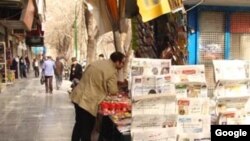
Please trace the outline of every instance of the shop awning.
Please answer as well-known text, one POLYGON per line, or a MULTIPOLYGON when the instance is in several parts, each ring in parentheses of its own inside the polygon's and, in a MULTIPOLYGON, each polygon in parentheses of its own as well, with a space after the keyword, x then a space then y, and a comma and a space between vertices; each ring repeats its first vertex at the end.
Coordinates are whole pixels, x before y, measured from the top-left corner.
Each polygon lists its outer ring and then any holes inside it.
POLYGON ((2 6, 0 1, 0 24, 4 25, 5 26, 10 29, 24 29, 30 31, 32 28, 33 21, 34 19, 35 11, 35 7, 33 1, 34 0, 28 0, 27 5, 19 7, 17 6, 9 6, 9 7, 4 4, 2 6))
POLYGON ((29 36, 31 37, 26 37, 25 39, 25 43, 30 46, 43 46, 44 44, 44 38, 40 36, 29 36))
POLYGON ((194 5, 198 3, 198 2, 202 2, 199 4, 204 5, 209 5, 224 6, 250 6, 250 1, 248 0, 206 0, 202 1, 194 0, 185 0, 184 3, 186 5, 194 5))

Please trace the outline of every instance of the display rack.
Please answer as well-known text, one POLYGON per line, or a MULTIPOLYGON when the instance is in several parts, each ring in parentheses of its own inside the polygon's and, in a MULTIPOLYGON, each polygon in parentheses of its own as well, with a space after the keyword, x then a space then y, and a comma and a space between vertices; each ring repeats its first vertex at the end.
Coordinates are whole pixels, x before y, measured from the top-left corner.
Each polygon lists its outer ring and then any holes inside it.
POLYGON ((174 85, 171 81, 171 60, 163 59, 158 59, 134 58, 131 63, 131 94, 133 102, 132 103, 132 114, 131 135, 133 141, 167 140, 176 140, 177 136, 177 127, 176 100, 176 96, 174 92, 174 85))
POLYGON ((249 102, 250 98, 249 87, 250 81, 248 71, 247 67, 248 68, 249 67, 247 62, 242 60, 214 60, 213 63, 215 75, 216 86, 215 87, 213 100, 216 102, 215 112, 217 116, 217 120, 216 124, 250 124, 250 120, 249 112, 247 106, 249 102))
POLYGON ((0 69, 1 81, 0 79, 1 83, 6 83, 7 81, 7 75, 6 60, 6 49, 5 42, 0 42, 0 69))
POLYGON ((176 66, 168 65, 169 73, 162 76, 157 73, 151 73, 156 71, 152 71, 158 69, 163 68, 162 64, 169 64, 167 63, 163 63, 164 59, 136 59, 132 61, 132 81, 131 89, 133 102, 132 105, 132 117, 131 134, 133 141, 142 141, 159 140, 163 141, 172 140, 193 140, 210 139, 210 118, 209 107, 210 101, 207 95, 207 91, 205 75, 205 69, 203 65, 186 65, 176 66), (155 93, 151 94, 147 93, 152 89, 155 89, 155 93), (158 80, 164 80, 159 83, 158 80), (161 88, 161 91, 160 91, 156 88, 161 88), (163 87, 166 90, 162 90, 163 87))
POLYGON ((172 66, 172 71, 173 83, 175 84, 177 99, 177 110, 178 118, 177 122, 178 134, 178 140, 198 140, 205 139, 210 140, 210 116, 209 111, 210 101, 207 95, 208 91, 207 92, 207 87, 205 75, 205 69, 204 65, 180 65, 176 66, 172 66))

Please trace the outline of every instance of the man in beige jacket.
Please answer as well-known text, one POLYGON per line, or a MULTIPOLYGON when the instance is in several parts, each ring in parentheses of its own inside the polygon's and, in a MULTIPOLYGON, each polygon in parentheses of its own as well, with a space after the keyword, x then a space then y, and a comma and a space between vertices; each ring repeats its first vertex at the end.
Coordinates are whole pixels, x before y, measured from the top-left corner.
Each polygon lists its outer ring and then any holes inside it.
POLYGON ((125 55, 119 52, 115 52, 110 55, 110 60, 102 60, 94 62, 87 67, 79 83, 73 90, 71 94, 71 99, 74 104, 75 108, 76 117, 75 118, 76 121, 74 127, 72 135, 72 141, 91 141, 91 133, 94 127, 97 114, 98 110, 99 103, 104 100, 105 96, 109 94, 115 94, 118 92, 117 79, 117 70, 118 70, 124 67, 125 59, 125 55))

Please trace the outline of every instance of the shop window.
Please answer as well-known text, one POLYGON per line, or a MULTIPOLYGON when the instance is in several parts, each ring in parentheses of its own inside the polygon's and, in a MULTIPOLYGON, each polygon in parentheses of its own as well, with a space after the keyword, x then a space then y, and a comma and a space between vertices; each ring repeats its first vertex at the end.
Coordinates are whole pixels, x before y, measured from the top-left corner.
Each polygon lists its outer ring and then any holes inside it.
POLYGON ((224 59, 225 45, 225 19, 224 12, 220 12, 204 11, 199 14, 199 20, 198 18, 199 25, 199 29, 200 33, 198 41, 199 42, 198 49, 198 62, 199 64, 203 64, 205 65, 206 77, 208 85, 208 89, 209 95, 212 95, 215 84, 214 79, 214 75, 213 71, 212 60, 219 59, 224 59))
POLYGON ((250 52, 250 46, 249 48, 250 40, 250 13, 248 12, 238 12, 231 14, 230 21, 231 42, 230 51, 230 59, 240 59, 249 60, 250 58, 249 54, 250 52))

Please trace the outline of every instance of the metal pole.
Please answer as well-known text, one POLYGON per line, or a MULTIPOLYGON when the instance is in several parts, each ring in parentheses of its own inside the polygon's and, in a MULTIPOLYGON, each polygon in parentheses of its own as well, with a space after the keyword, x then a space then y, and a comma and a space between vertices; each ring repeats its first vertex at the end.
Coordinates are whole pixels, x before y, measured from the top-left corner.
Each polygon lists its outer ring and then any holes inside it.
POLYGON ((78 53, 77 40, 77 14, 76 10, 77 4, 77 0, 76 0, 75 5, 75 14, 74 27, 74 33, 75 37, 74 37, 75 51, 75 56, 78 60, 78 53))

